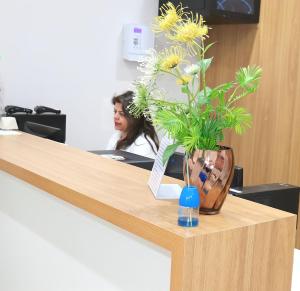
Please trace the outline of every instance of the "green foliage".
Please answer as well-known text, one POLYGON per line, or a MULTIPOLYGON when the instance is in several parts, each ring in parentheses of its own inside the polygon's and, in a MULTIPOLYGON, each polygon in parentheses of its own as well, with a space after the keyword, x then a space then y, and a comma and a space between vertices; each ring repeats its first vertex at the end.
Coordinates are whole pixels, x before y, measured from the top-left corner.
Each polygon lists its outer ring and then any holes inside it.
POLYGON ((163 163, 165 166, 165 164, 172 155, 176 150, 180 144, 178 143, 173 144, 168 146, 167 147, 164 152, 163 157, 163 163))
MULTIPOLYGON (((236 78, 235 82, 230 82, 219 85, 214 88, 206 87, 200 91, 197 90, 195 100, 191 100, 190 105, 183 103, 172 103, 172 105, 157 106, 158 108, 154 117, 154 121, 155 125, 164 130, 176 141, 174 147, 170 147, 166 153, 165 158, 170 156, 176 149, 181 144, 189 154, 197 148, 202 149, 218 149, 218 144, 224 139, 223 130, 229 128, 234 129, 237 134, 242 134, 245 130, 251 126, 251 116, 244 108, 235 106, 235 102, 250 93, 254 92, 257 88, 259 79, 261 75, 261 69, 257 67, 248 67, 242 68, 236 73, 236 78)), ((183 85, 181 89, 186 94, 190 94, 191 90, 190 85, 183 85)))
POLYGON ((204 73, 205 73, 211 64, 211 63, 213 59, 214 58, 211 58, 207 59, 200 59, 197 64, 199 65, 200 69, 201 72, 204 73))
MULTIPOLYGON (((195 100, 190 103, 190 105, 183 103, 173 103, 163 104, 156 100, 155 102, 157 110, 153 120, 156 126, 166 131, 176 142, 165 151, 164 160, 167 160, 174 152, 179 145, 182 145, 189 154, 197 148, 202 149, 218 149, 218 145, 224 138, 223 133, 224 129, 229 128, 234 129, 237 134, 242 134, 245 130, 251 126, 252 117, 243 107, 237 107, 233 104, 244 96, 255 91, 258 85, 258 80, 261 74, 261 69, 257 67, 248 67, 242 68, 236 73, 236 82, 230 82, 219 85, 214 88, 205 87, 202 91, 197 90, 195 100)), ((187 85, 183 85, 181 89, 185 94, 189 94, 191 88, 187 85)))

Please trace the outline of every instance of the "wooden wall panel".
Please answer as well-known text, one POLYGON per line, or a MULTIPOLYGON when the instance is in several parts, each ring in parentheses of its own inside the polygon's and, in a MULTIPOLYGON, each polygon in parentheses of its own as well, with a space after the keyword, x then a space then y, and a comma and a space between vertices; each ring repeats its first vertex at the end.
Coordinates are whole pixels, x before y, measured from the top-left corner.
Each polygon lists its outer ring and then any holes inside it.
POLYGON ((244 168, 244 185, 250 185, 277 182, 281 182, 300 185, 300 69, 299 61, 300 57, 300 0, 279 1, 269 0, 261 0, 261 6, 260 23, 255 25, 215 25, 210 32, 210 41, 216 41, 215 46, 211 48, 210 55, 214 55, 214 63, 207 76, 208 84, 213 85, 232 80, 237 69, 248 64, 257 64, 263 68, 263 76, 260 87, 256 94, 247 97, 239 104, 247 107, 253 116, 253 126, 244 135, 240 136, 230 132, 226 133, 225 143, 234 148, 236 163, 244 168))

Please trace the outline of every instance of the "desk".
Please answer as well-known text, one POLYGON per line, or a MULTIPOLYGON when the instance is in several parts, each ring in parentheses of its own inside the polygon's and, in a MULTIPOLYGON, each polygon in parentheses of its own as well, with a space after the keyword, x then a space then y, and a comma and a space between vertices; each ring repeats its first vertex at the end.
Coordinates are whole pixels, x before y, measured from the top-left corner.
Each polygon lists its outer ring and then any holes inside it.
MULTIPOLYGON (((48 201, 55 199, 61 211, 76 212, 65 207, 69 205, 91 216, 89 220, 96 224, 104 222, 109 226, 115 227, 115 232, 130 233, 129 239, 139 240, 134 245, 146 244, 142 247, 152 252, 158 259, 155 271, 168 265, 168 254, 170 254, 170 274, 167 278, 159 278, 148 272, 143 283, 130 290, 152 291, 167 290, 163 287, 151 290, 148 286, 161 280, 168 279, 169 291, 183 291, 256 290, 274 291, 290 290, 291 283, 293 252, 295 242, 296 216, 292 214, 229 195, 220 214, 212 216, 200 216, 200 227, 188 229, 177 226, 177 201, 156 201, 146 184, 149 175, 149 171, 105 158, 48 140, 25 134, 17 136, 0 136, 0 168, 2 172, 1 185, 7 185, 5 192, 9 193, 10 185, 16 185, 17 197, 26 202, 27 196, 23 194, 34 190, 35 200, 41 195, 47 195, 48 201), (64 206, 60 205, 59 201, 64 202, 64 206)), ((112 237, 111 245, 119 254, 123 252, 131 255, 133 261, 137 255, 132 244, 125 245, 112 237)), ((136 276, 145 275, 147 265, 146 260, 150 259, 150 255, 140 258, 136 276)), ((52 220, 59 227, 64 221, 58 218, 49 211, 46 228, 53 227, 52 220)), ((116 275, 105 273, 105 281, 115 285, 115 280, 123 280, 122 273, 116 275)), ((17 202, 12 201, 3 211, 10 209, 10 215, 17 215, 17 202)), ((26 214, 31 217, 36 212, 42 213, 36 205, 26 214)), ((53 243, 58 243, 60 238, 53 228, 53 243)), ((181 181, 166 177, 166 183, 181 183, 181 181)), ((67 245, 71 250, 77 241, 72 239, 67 245)), ((37 275, 27 270, 27 274, 33 281, 37 275)), ((102 262, 97 260, 90 265, 98 263, 109 264, 105 257, 102 262)), ((87 217, 73 223, 79 227, 87 217)), ((20 276, 13 267, 10 276, 20 276)), ((8 199, 11 195, 2 198, 1 208, 8 199)), ((101 249, 101 240, 97 241, 95 248, 101 249)), ((124 284, 116 290, 129 290, 124 284)), ((47 207, 48 203, 41 201, 40 206, 47 207)), ((31 219, 34 226, 38 223, 37 219, 31 219)), ((8 216, 2 215, 4 221, 9 220, 8 216)), ((20 204, 18 210, 27 209, 20 204)), ((88 249, 87 241, 83 241, 83 245, 88 249)), ((127 260, 129 269, 133 262, 127 260)), ((168 271, 158 272, 167 276, 168 271)), ((96 256, 98 250, 92 249, 96 256)), ((127 285, 135 283, 130 280, 127 285)))
POLYGON ((121 162, 139 167, 144 169, 151 170, 153 166, 154 162, 154 160, 143 156, 138 155, 128 152, 121 150, 97 150, 93 151, 88 151, 97 155, 109 155, 109 154, 123 157, 125 159, 119 161, 121 162))
MULTIPOLYGON (((151 170, 153 166, 154 162, 154 160, 149 158, 131 153, 121 150, 96 150, 94 151, 90 151, 90 152, 98 155, 102 155, 111 154, 124 157, 125 159, 119 161, 125 163, 139 167, 144 169, 151 170)), ((171 177, 176 178, 182 180, 184 180, 182 172, 183 170, 183 162, 184 156, 182 153, 176 152, 169 158, 169 160, 165 171, 165 175, 171 177)))

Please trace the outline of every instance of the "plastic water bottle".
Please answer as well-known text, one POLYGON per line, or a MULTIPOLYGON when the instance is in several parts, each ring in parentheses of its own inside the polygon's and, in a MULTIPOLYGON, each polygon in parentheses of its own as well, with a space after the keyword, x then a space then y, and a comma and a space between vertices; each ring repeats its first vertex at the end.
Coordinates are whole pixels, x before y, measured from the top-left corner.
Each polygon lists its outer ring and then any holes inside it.
POLYGON ((178 218, 178 224, 179 226, 188 227, 194 227, 198 225, 199 223, 199 215, 200 197, 197 188, 194 186, 185 186, 182 191, 180 197, 179 201, 178 218))

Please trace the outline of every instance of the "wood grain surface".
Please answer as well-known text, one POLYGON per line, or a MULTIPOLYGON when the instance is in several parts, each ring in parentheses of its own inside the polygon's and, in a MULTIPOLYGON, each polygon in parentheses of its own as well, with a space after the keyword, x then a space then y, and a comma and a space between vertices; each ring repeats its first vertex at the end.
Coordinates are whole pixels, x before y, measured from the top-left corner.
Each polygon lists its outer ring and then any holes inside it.
POLYGON ((247 96, 240 104, 246 107, 253 114, 253 127, 241 136, 227 132, 225 144, 232 146, 234 150, 236 163, 244 168, 244 185, 254 185, 279 182, 300 185, 300 152, 299 148, 300 140, 300 77, 300 49, 300 19, 299 15, 300 1, 294 0, 281 1, 261 0, 260 24, 242 25, 215 25, 211 31, 209 41, 216 42, 210 53, 214 58, 213 64, 208 73, 208 85, 211 86, 232 80, 238 68, 252 64, 260 65, 263 70, 263 75, 259 89, 255 95, 247 96))
MULTIPOLYGON (((296 219, 295 215, 232 196, 228 197, 220 214, 211 216, 200 215, 200 226, 195 228, 182 228, 177 225, 177 201, 165 201, 155 200, 147 185, 149 171, 108 159, 58 143, 26 134, 15 136, 0 136, 0 169, 9 173, 68 202, 143 238, 171 251, 172 255, 171 285, 170 291, 220 290, 290 290, 292 263, 296 219), (271 285, 271 289, 265 287, 271 285)), ((165 182, 176 183, 181 181, 166 177, 165 182)))

